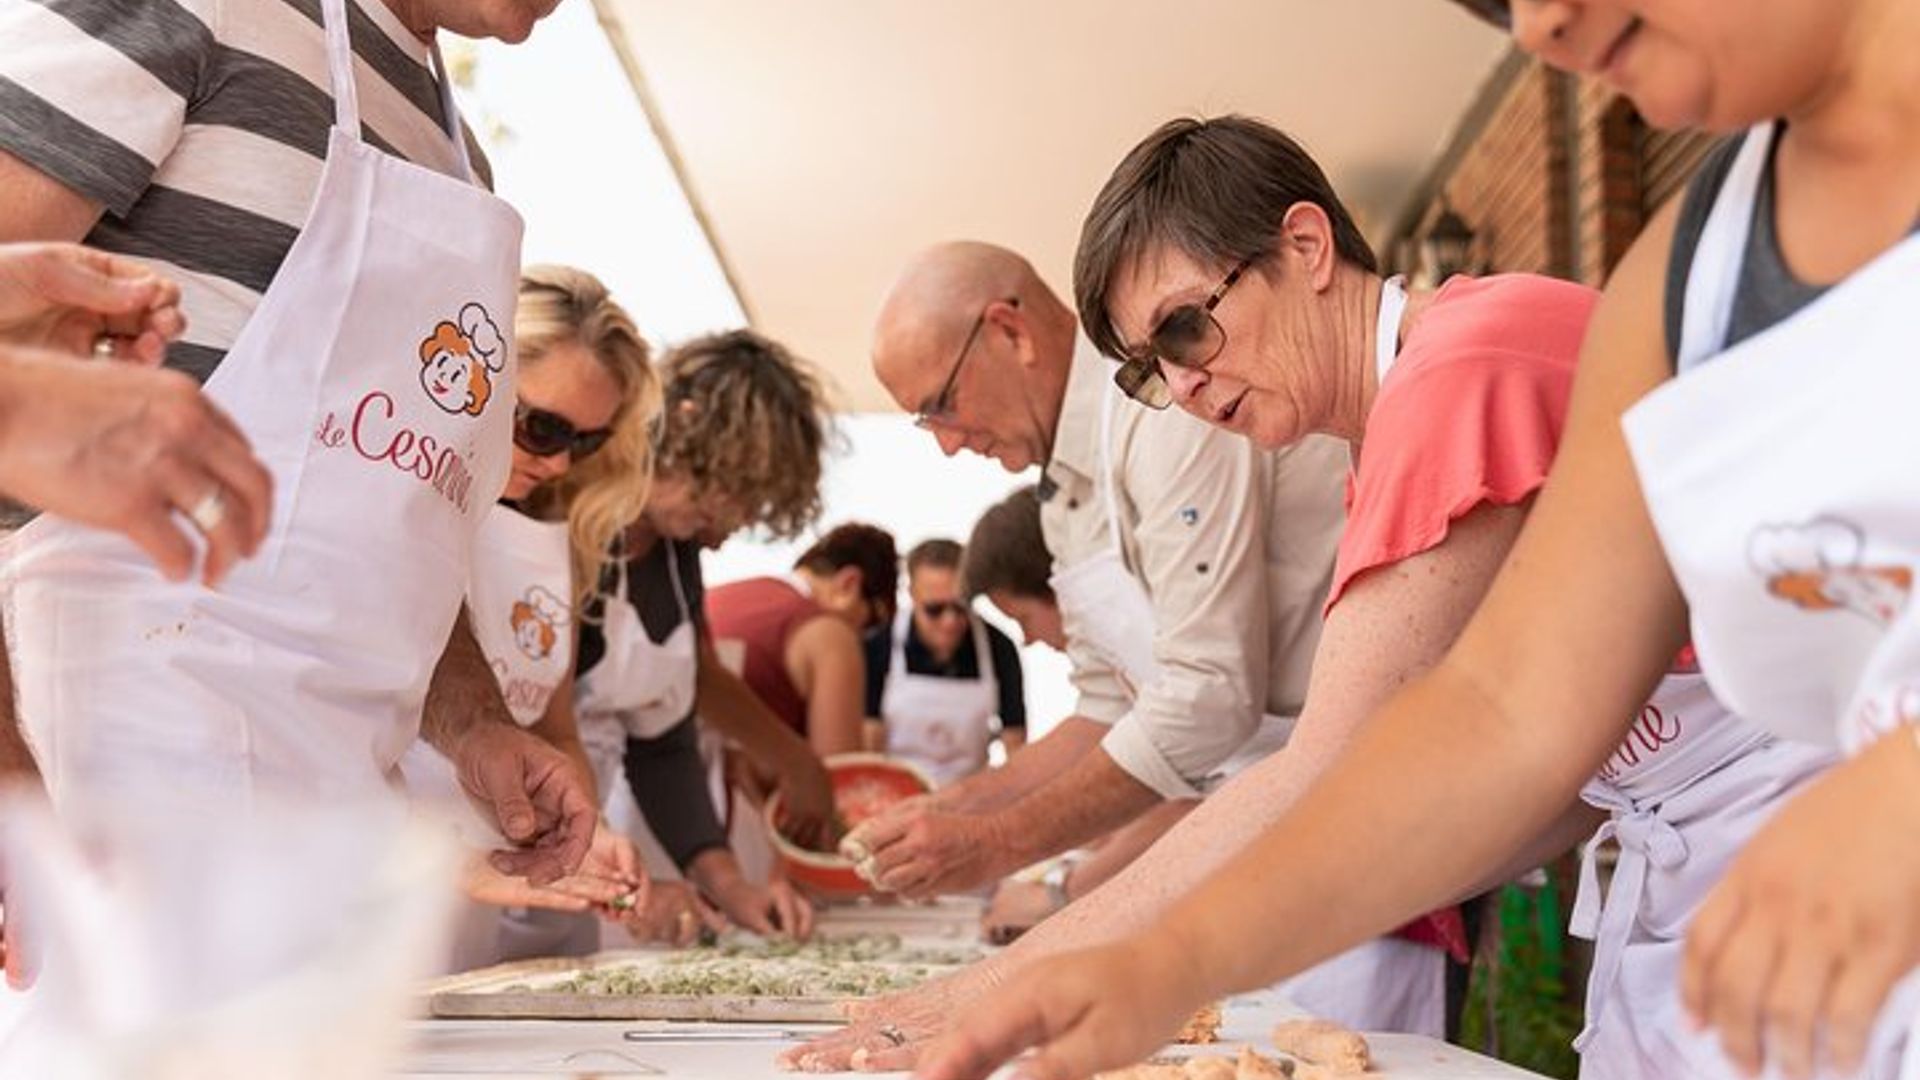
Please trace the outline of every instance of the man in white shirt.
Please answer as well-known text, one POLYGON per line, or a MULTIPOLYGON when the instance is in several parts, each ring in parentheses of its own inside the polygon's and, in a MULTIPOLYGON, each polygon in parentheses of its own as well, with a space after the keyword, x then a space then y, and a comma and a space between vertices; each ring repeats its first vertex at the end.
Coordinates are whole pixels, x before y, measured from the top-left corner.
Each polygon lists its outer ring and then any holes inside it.
POLYGON ((1198 797, 1265 728, 1281 730, 1300 707, 1343 517, 1344 454, 1329 440, 1311 439, 1282 452, 1263 451, 1176 411, 1110 409, 1112 369, 1080 335, 1077 319, 1020 255, 988 244, 950 243, 927 251, 909 266, 886 301, 876 333, 874 368, 882 383, 950 455, 964 449, 995 458, 1011 472, 1044 463, 1042 524, 1053 559, 1078 698, 1074 714, 1007 764, 861 827, 847 848, 882 887, 914 897, 972 889, 1121 826, 1164 800, 1198 797))

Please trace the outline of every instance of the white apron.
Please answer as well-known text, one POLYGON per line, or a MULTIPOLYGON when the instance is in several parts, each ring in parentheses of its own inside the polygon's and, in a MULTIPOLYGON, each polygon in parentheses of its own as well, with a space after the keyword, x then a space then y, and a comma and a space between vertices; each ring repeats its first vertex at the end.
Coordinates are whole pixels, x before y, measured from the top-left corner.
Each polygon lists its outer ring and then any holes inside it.
MULTIPOLYGON (((1445 962, 1441 950, 1397 938, 1372 939, 1276 985, 1275 989, 1308 1012, 1362 1031, 1391 1031, 1442 1037, 1445 1029, 1445 962)), ((1103 398, 1099 493, 1108 508, 1111 549, 1054 575, 1051 583, 1064 615, 1070 601, 1086 605, 1079 625, 1096 628, 1098 650, 1114 658, 1127 681, 1134 687, 1148 685, 1158 673, 1153 660, 1154 617, 1145 589, 1126 568, 1121 552, 1117 498, 1111 487, 1111 412, 1118 395, 1103 398)), ((1222 781, 1284 746, 1292 719, 1268 716, 1255 736, 1216 775, 1222 781)), ((1406 296, 1395 278, 1382 298, 1382 325, 1397 327, 1406 296)), ((1390 364, 1396 334, 1384 333, 1386 364, 1390 364)))
POLYGON ((1122 546, 1118 494, 1112 485, 1111 434, 1114 401, 1112 395, 1103 395, 1096 493, 1107 511, 1110 544, 1107 550, 1054 571, 1048 580, 1065 624, 1074 626, 1081 641, 1108 662, 1117 672, 1131 696, 1158 676, 1153 653, 1154 612, 1148 592, 1126 566, 1122 546))
MULTIPOLYGON (((1920 721, 1920 613, 1909 599, 1920 564, 1920 508, 1913 465, 1920 460, 1920 424, 1913 423, 1913 403, 1920 399, 1920 366, 1913 362, 1915 283, 1920 280, 1920 239, 1907 238, 1791 317, 1737 345, 1723 348, 1755 198, 1766 165, 1772 127, 1751 131, 1708 218, 1689 278, 1677 376, 1631 409, 1623 423, 1653 522, 1690 607, 1692 638, 1716 695, 1737 713, 1785 739, 1855 752, 1881 735, 1920 721)), ((1869 1061, 1878 1064, 1896 1051, 1917 1013, 1912 977, 1896 989, 1874 1032, 1869 1061)), ((1902 1076, 1920 1079, 1920 1046, 1910 1046, 1902 1076)))
POLYGON ((1571 920, 1571 932, 1596 943, 1586 997, 1586 1026, 1576 1041, 1583 1080, 1657 1080, 1678 1075, 1733 1080, 1739 1075, 1720 1054, 1715 1036, 1693 1032, 1675 997, 1686 932, 1697 909, 1743 845, 1792 793, 1834 762, 1832 751, 1774 738, 1725 710, 1700 674, 1676 670, 1661 683, 1612 757, 1581 794, 1584 800, 1613 814, 1583 850, 1580 885, 1571 920), (1617 861, 1603 901, 1597 869, 1597 849, 1611 839, 1617 846, 1617 861))
POLYGON ((473 570, 467 592, 470 618, 476 639, 502 686, 507 705, 520 726, 530 727, 544 718, 552 696, 573 673, 575 635, 569 528, 567 521, 540 521, 504 505, 495 505, 483 523, 475 549, 473 570))
POLYGON ((972 637, 979 660, 979 678, 968 680, 917 674, 908 671, 905 646, 912 627, 912 611, 906 611, 897 616, 892 635, 893 651, 880 709, 886 732, 887 752, 921 767, 942 788, 986 768, 993 733, 991 721, 999 709, 999 686, 984 621, 970 615, 972 637))
POLYGON ((308 219, 261 302, 205 389, 242 426, 274 480, 274 521, 261 553, 238 566, 219 591, 163 581, 145 556, 123 538, 44 516, 14 537, 10 620, 20 707, 53 796, 102 787, 118 798, 157 781, 243 808, 268 791, 312 798, 388 798, 387 776, 415 737, 429 681, 460 607, 476 527, 504 485, 515 394, 510 340, 522 225, 513 209, 475 184, 444 71, 439 79, 449 130, 466 175, 455 179, 380 152, 361 140, 345 0, 322 3, 337 118, 308 219))
POLYGON ((575 704, 582 736, 595 767, 603 801, 620 780, 626 737, 656 738, 689 716, 694 704, 698 667, 698 634, 679 576, 677 551, 672 540, 661 539, 681 619, 664 642, 653 643, 629 597, 628 560, 620 560, 615 589, 605 598, 602 631, 605 647, 601 660, 578 680, 575 704))
MULTIPOLYGON (((575 640, 569 528, 567 521, 544 522, 497 503, 487 514, 476 541, 466 603, 475 637, 495 674, 516 722, 527 728, 543 719, 553 694, 572 673, 575 640)), ((459 908, 450 970, 463 971, 537 954, 554 954, 548 943, 576 937, 589 952, 598 945, 598 921, 594 915, 500 908, 466 901, 459 908), (522 941, 531 926, 538 926, 533 944, 522 941), (564 928, 560 933, 548 928, 550 923, 564 928)), ((416 740, 401 763, 409 791, 416 798, 464 801, 450 762, 422 740, 416 740)), ((469 846, 497 846, 504 841, 491 829, 469 839, 469 846)))
MULTIPOLYGON (((607 647, 601 661, 578 684, 580 727, 601 784, 601 796, 612 826, 634 839, 650 877, 675 880, 682 875, 644 819, 624 782, 624 754, 627 737, 658 738, 689 716, 695 705, 699 658, 698 631, 679 570, 679 550, 673 540, 660 538, 681 620, 663 643, 653 643, 628 595, 627 563, 621 565, 617 590, 607 601, 603 635, 607 647)), ((728 823, 731 800, 724 773, 724 740, 700 723, 700 750, 707 774, 709 791, 723 826, 728 823)))

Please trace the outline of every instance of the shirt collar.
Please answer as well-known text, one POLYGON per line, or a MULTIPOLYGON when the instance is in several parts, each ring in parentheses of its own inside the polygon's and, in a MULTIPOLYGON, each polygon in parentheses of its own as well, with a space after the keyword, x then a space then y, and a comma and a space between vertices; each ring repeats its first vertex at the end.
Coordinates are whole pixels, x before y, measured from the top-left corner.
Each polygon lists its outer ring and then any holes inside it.
POLYGON ((1117 392, 1111 380, 1114 363, 1101 356, 1084 334, 1077 334, 1073 356, 1054 437, 1051 456, 1044 470, 1039 495, 1044 503, 1070 476, 1085 480, 1095 477, 1100 455, 1101 410, 1105 406, 1104 395, 1117 392))

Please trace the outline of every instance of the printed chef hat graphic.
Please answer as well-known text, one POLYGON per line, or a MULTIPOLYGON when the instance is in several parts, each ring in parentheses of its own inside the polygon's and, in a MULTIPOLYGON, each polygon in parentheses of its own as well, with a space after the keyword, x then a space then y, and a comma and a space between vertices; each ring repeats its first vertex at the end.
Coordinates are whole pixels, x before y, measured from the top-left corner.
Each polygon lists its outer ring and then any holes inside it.
POLYGON ((1820 576, 1834 570, 1858 567, 1864 548, 1864 537, 1861 531, 1850 523, 1830 518, 1816 518, 1801 524, 1761 526, 1749 538, 1748 559, 1755 572, 1770 579, 1786 576, 1820 576))
POLYGON ((461 332, 467 338, 474 356, 491 372, 499 372, 504 369, 506 358, 506 342, 497 325, 480 303, 470 302, 463 306, 458 313, 458 325, 461 332))
POLYGON ((567 625, 570 620, 570 607, 552 592, 542 586, 533 586, 527 593, 524 601, 539 620, 557 628, 567 625))

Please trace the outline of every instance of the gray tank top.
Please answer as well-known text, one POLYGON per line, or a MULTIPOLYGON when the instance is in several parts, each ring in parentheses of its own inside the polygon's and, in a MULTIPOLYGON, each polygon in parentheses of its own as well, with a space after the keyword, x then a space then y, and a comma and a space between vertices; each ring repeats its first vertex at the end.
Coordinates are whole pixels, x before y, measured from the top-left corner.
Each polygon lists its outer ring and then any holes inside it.
MULTIPOLYGON (((1742 259, 1725 345, 1731 346, 1791 316, 1821 296, 1829 286, 1807 284, 1796 278, 1785 264, 1776 233, 1773 158, 1780 141, 1776 133, 1756 194, 1751 225, 1742 259)), ((1664 301, 1665 334, 1670 362, 1677 363, 1686 290, 1693 261, 1708 217, 1730 171, 1744 135, 1725 140, 1710 152, 1685 192, 1667 270, 1664 301)))

